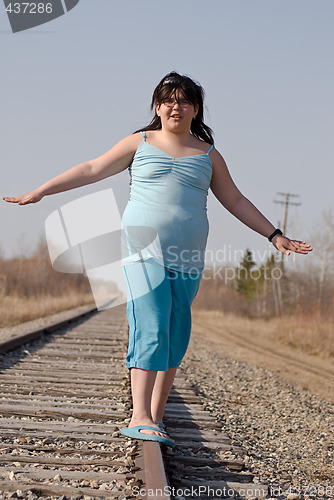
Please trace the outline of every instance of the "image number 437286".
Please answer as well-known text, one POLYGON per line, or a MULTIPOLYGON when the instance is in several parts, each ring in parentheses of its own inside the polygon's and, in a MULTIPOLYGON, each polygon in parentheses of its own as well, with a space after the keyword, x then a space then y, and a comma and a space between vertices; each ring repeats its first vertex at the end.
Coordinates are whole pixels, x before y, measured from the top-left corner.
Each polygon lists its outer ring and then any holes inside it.
POLYGON ((15 2, 10 2, 6 8, 6 11, 11 14, 38 14, 45 13, 51 14, 53 5, 50 1, 46 4, 41 2, 37 3, 29 2, 21 2, 23 3, 15 2))
POLYGON ((75 7, 79 2, 79 0, 48 0, 36 2, 29 2, 19 1, 13 2, 6 0, 4 0, 5 7, 13 33, 29 29, 49 22, 63 15, 67 12, 75 7), (64 6, 65 4, 66 12, 64 6))

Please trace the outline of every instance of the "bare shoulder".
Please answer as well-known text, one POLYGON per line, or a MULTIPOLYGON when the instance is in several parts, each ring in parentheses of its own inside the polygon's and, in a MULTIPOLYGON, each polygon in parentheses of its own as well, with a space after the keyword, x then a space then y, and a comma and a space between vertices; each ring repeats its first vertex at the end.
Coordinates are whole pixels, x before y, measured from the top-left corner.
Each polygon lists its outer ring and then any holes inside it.
POLYGON ((221 153, 214 147, 213 147, 209 154, 211 159, 211 160, 214 170, 219 170, 223 169, 223 170, 227 169, 227 166, 225 161, 221 153))
POLYGON ((91 160, 90 161, 98 179, 102 179, 120 172, 129 167, 138 148, 142 140, 142 134, 136 133, 125 137, 118 142, 109 150, 103 154, 91 160))
POLYGON ((118 146, 123 149, 123 148, 126 149, 134 154, 139 146, 143 139, 142 133, 138 132, 137 133, 129 135, 125 137, 117 143, 117 147, 118 146))
MULTIPOLYGON (((193 137, 193 147, 204 153, 207 153, 211 147, 211 144, 195 137, 193 137)), ((211 151, 210 154, 211 156, 211 151)))

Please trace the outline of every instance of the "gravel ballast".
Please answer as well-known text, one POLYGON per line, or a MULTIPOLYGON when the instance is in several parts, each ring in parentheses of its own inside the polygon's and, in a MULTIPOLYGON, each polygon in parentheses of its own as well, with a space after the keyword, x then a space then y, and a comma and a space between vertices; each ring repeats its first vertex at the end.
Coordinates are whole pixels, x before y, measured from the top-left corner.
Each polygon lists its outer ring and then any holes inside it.
POLYGON ((278 374, 252 364, 236 360, 216 352, 213 344, 207 342, 204 333, 201 338, 193 336, 182 364, 183 373, 190 383, 195 387, 205 406, 223 426, 223 430, 232 438, 234 444, 240 444, 247 450, 246 463, 248 470, 255 475, 254 482, 269 484, 272 498, 304 499, 313 498, 334 498, 334 471, 333 467, 334 437, 334 405, 313 394, 307 390, 284 381, 278 374))

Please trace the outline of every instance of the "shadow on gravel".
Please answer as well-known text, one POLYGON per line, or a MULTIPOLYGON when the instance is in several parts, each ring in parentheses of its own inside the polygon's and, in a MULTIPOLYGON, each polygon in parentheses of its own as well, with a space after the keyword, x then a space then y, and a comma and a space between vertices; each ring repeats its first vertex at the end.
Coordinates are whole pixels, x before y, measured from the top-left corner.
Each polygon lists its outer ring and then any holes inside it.
MULTIPOLYGON (((229 437, 222 432, 221 425, 207 414, 202 413, 200 407, 191 406, 195 404, 200 406, 201 402, 196 395, 189 392, 189 396, 181 395, 173 385, 166 407, 164 420, 168 434, 175 440, 177 446, 171 450, 164 448, 163 454, 167 469, 171 486, 180 491, 196 489, 195 497, 200 498, 209 498, 215 491, 221 497, 221 491, 236 495, 235 498, 239 498, 236 492, 232 493, 233 486, 245 484, 248 488, 254 477, 252 474, 244 472, 244 461, 240 457, 245 454, 245 450, 239 446, 232 445, 229 437), (230 487, 227 482, 231 483, 230 487)), ((258 497, 265 497, 266 491, 258 497)))

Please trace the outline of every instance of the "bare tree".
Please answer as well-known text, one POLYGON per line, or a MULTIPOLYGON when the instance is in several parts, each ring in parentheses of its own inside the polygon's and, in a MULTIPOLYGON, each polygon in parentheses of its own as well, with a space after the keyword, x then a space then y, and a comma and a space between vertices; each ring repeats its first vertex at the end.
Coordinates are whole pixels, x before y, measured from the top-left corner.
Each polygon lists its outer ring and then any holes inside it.
POLYGON ((318 259, 320 264, 318 276, 318 300, 321 306, 323 303, 328 279, 332 274, 334 267, 334 219, 333 210, 330 209, 322 213, 323 223, 318 225, 321 229, 314 232, 313 237, 317 243, 317 247, 315 254, 316 258, 318 259))

